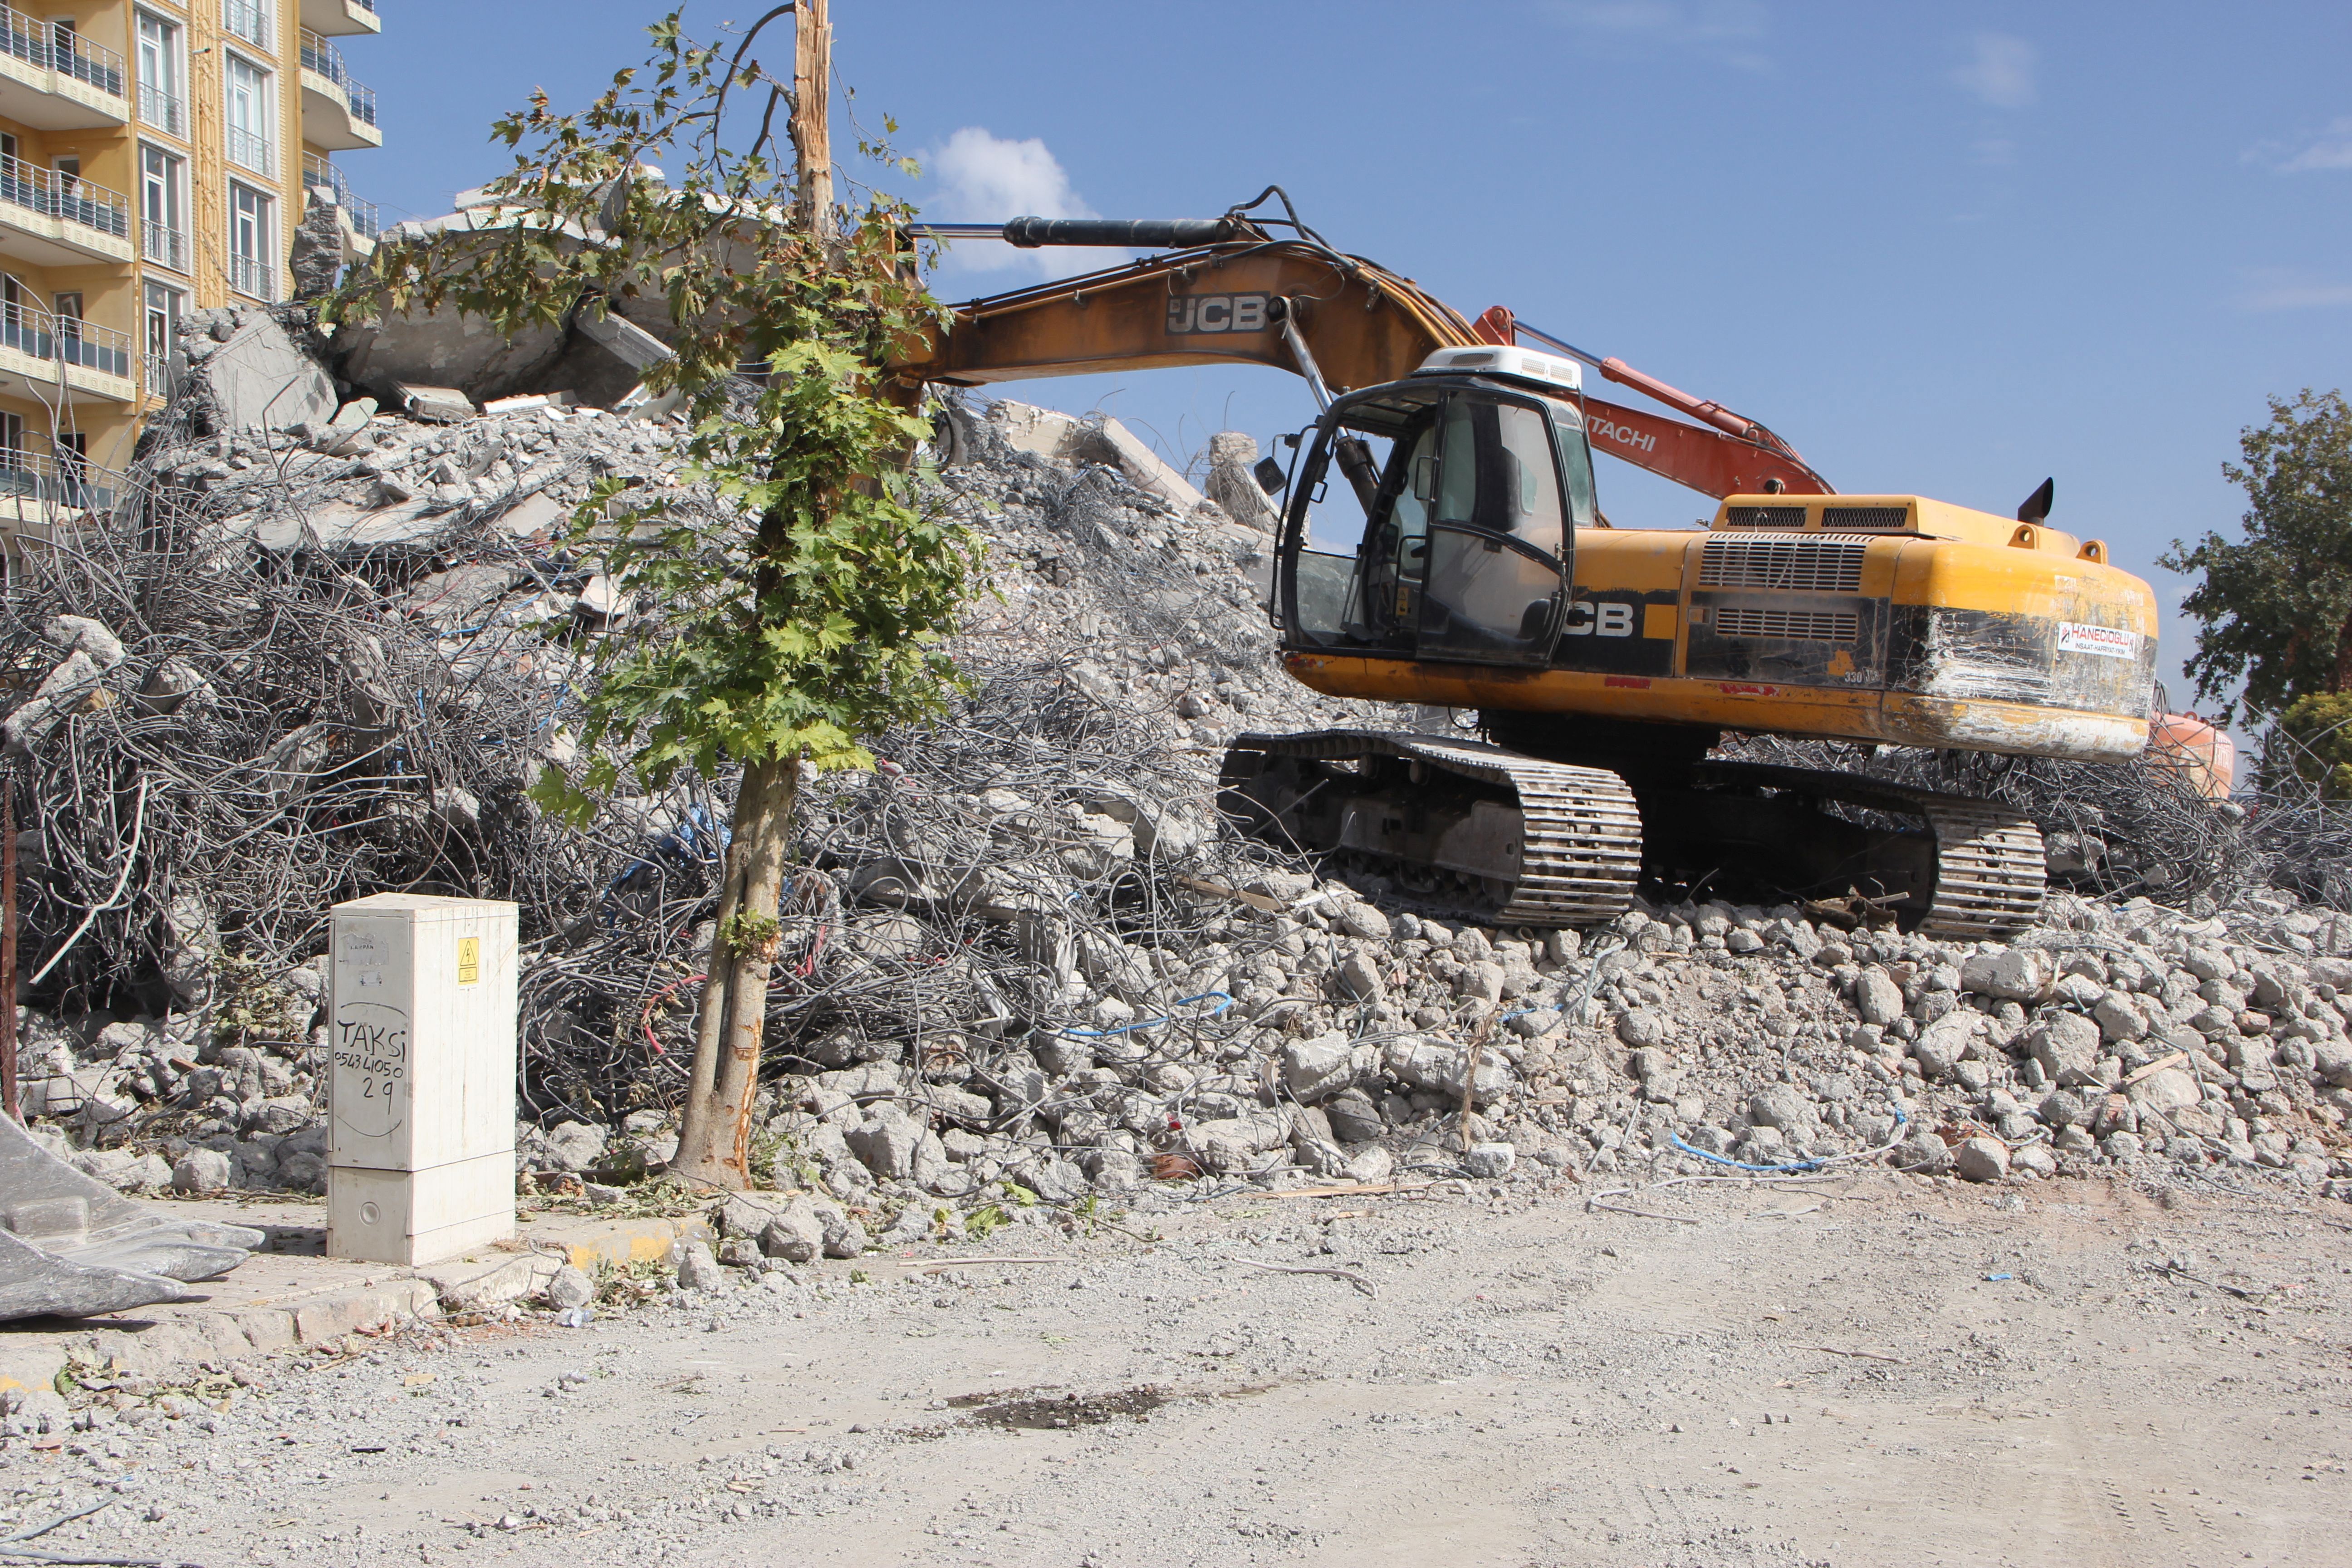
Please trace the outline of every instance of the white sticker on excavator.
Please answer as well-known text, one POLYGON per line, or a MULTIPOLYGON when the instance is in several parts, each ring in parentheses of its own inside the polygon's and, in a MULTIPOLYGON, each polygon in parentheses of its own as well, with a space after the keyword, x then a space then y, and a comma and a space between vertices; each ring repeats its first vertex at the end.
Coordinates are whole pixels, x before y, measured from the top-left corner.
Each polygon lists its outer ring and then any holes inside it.
POLYGON ((2140 634, 2126 630, 2085 624, 2062 622, 2059 628, 2058 646, 2060 651, 2088 654, 2098 657, 2127 659, 2136 658, 2139 650, 2140 634))

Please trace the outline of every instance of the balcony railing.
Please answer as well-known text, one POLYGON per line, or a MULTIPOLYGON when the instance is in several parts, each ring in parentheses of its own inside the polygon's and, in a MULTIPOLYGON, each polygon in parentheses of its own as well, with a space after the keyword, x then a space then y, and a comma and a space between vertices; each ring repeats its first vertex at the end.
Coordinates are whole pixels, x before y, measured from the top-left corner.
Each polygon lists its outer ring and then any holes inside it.
POLYGON ((0 50, 41 69, 51 69, 74 78, 112 97, 124 95, 124 62, 121 55, 82 38, 78 32, 62 29, 49 22, 30 17, 0 4, 0 50))
POLYGON ((320 35, 305 27, 300 35, 300 60, 302 67, 321 75, 343 89, 354 116, 372 126, 377 123, 375 94, 351 76, 339 49, 320 35))
POLYGON ((142 355, 143 382, 142 386, 147 395, 158 398, 168 398, 171 390, 168 367, 169 362, 168 355, 151 351, 142 355))
POLYGON ((275 176, 276 149, 270 139, 254 131, 232 124, 224 127, 224 150, 228 160, 245 168, 271 177, 275 176))
POLYGON ((0 204, 85 226, 115 238, 127 238, 130 231, 130 207, 123 195, 77 176, 66 175, 13 157, 0 156, 0 204))
POLYGON ((13 510, 22 513, 22 503, 29 499, 45 506, 80 510, 110 510, 125 480, 121 474, 70 457, 63 460, 46 455, 0 447, 0 516, 13 510))
POLYGON ((142 219, 141 226, 142 253, 145 259, 183 273, 191 272, 189 239, 185 232, 142 219))
POLYGON ((278 268, 273 259, 232 254, 228 258, 229 282, 234 290, 263 301, 275 301, 278 279, 278 268))
POLYGON ((258 0, 222 0, 222 22, 226 31, 264 49, 270 48, 269 13, 258 0))
POLYGON ((343 210, 355 232, 371 239, 380 237, 380 222, 376 205, 355 197, 351 191, 343 171, 324 158, 306 152, 303 160, 303 182, 307 188, 326 193, 327 198, 343 210))
POLYGON ((143 123, 174 136, 184 138, 188 133, 188 121, 184 100, 150 84, 142 83, 139 89, 139 117, 143 123))
POLYGON ((70 317, 58 317, 24 305, 0 303, 0 347, 33 357, 127 379, 131 374, 133 342, 128 333, 70 317))

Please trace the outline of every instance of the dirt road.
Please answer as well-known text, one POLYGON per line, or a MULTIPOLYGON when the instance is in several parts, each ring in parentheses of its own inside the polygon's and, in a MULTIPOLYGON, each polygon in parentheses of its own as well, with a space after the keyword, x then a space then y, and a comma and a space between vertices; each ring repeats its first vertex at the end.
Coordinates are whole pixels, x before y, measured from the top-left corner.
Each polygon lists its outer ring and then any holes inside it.
POLYGON ((271 1366, 227 1411, 78 1433, 64 1449, 1 1457, 27 1523, 121 1490, 120 1504, 37 1542, 205 1563, 1160 1563, 1741 1564, 2311 1564, 2351 1562, 2352 1225, 2337 1204, 2071 1181, 1993 1189, 1871 1173, 1812 1185, 1687 1187, 1619 1199, 1644 1215, 1589 1210, 1583 1188, 1520 1184, 1370 1199, 1235 1199, 1126 1222, 1165 1239, 1061 1238, 1022 1226, 993 1238, 1005 1254, 1051 1261, 941 1267, 897 1257, 836 1266, 823 1286, 754 1284, 604 1318, 582 1331, 524 1323, 271 1366))

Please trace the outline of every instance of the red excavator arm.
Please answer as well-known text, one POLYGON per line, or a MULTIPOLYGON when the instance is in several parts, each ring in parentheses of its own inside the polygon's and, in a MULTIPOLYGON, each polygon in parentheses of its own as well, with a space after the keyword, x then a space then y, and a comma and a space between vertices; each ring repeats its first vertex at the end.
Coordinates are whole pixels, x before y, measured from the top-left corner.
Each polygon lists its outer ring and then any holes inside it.
POLYGON ((1589 434, 1595 448, 1712 497, 1779 491, 1794 494, 1834 494, 1834 489, 1806 464, 1793 447, 1766 427, 1710 401, 1700 399, 1633 368, 1617 358, 1597 359, 1517 321, 1509 308, 1496 305, 1478 317, 1472 329, 1481 342, 1511 346, 1524 334, 1593 364, 1602 375, 1711 426, 1711 429, 1590 397, 1586 401, 1589 434))

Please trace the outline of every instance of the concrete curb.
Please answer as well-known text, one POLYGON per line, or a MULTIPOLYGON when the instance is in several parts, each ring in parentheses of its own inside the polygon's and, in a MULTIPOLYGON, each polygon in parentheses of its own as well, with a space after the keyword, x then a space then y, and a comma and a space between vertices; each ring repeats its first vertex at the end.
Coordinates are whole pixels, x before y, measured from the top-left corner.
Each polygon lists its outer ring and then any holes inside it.
POLYGON ((0 1394, 53 1387, 58 1372, 70 1363, 111 1366, 137 1375, 158 1376, 200 1362, 227 1363, 323 1342, 361 1331, 378 1331, 440 1318, 443 1310, 435 1287, 420 1278, 326 1291, 283 1304, 156 1320, 137 1328, 113 1328, 21 1335, 22 1343, 0 1343, 0 1394))
POLYGON ((123 1326, 0 1330, 0 1397, 54 1389, 57 1373, 70 1363, 107 1366, 141 1377, 165 1377, 200 1363, 222 1364, 317 1344, 359 1331, 373 1331, 501 1307, 537 1294, 564 1261, 591 1274, 600 1266, 665 1260, 679 1239, 712 1240, 712 1232, 698 1214, 680 1217, 615 1221, 583 1216, 541 1219, 525 1228, 536 1249, 512 1253, 495 1252, 416 1269, 412 1274, 304 1292, 298 1288, 265 1301, 219 1310, 171 1310, 169 1306, 121 1317, 123 1326))

